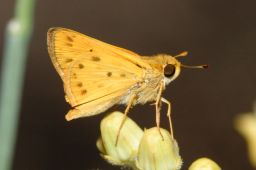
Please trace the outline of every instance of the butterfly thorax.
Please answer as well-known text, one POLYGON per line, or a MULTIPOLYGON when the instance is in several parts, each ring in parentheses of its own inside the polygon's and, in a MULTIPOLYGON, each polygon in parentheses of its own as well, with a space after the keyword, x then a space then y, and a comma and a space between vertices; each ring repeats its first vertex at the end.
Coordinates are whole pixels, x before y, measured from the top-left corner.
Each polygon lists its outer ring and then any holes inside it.
MULTIPOLYGON (((139 104, 144 104, 148 102, 153 101, 156 99, 161 82, 166 82, 165 81, 165 77, 163 73, 165 64, 167 63, 167 58, 162 56, 164 55, 156 55, 158 56, 146 57, 147 56, 141 58, 150 65, 150 68, 145 69, 144 72, 143 80, 135 85, 131 88, 129 89, 128 94, 122 101, 122 103, 127 103, 127 102, 132 94, 136 94, 137 95, 137 99, 135 103, 133 104, 141 103, 139 104)), ((165 87, 166 84, 167 83, 163 83, 165 87)))
POLYGON ((163 89, 164 91, 166 85, 167 85, 172 81, 179 75, 180 71, 180 63, 174 58, 168 55, 162 54, 160 54, 155 56, 149 57, 145 56, 141 58, 151 66, 151 69, 146 69, 145 72, 144 77, 144 81, 139 84, 136 89, 132 90, 133 92, 137 94, 138 98, 136 103, 140 103, 143 104, 155 100, 159 90, 161 84, 163 85, 163 89), (169 74, 170 70, 166 69, 172 65, 173 69, 171 73, 170 72, 169 74))

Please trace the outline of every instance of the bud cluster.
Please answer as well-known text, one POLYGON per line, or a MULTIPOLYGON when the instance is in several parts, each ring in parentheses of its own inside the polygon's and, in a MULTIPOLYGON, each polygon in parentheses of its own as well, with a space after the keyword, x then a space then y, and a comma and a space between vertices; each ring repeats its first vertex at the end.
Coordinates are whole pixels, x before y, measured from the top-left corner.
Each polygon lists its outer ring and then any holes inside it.
POLYGON ((161 133, 159 133, 157 126, 143 131, 133 120, 127 117, 123 126, 120 132, 117 143, 116 142, 119 128, 122 121, 124 115, 119 112, 113 112, 102 120, 100 125, 101 135, 97 142, 97 146, 100 151, 103 158, 110 163, 114 165, 126 166, 131 167, 138 170, 179 170, 182 164, 182 160, 179 154, 179 149, 176 141, 172 138, 170 134, 167 130, 160 128, 161 133))

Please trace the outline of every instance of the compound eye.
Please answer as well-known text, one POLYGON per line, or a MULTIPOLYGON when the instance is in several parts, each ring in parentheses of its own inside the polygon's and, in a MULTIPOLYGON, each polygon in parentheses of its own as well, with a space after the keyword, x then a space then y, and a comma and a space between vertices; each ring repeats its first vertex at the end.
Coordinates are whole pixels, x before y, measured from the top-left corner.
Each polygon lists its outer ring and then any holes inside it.
POLYGON ((164 69, 164 73, 165 77, 169 77, 168 78, 174 75, 175 73, 175 66, 171 64, 167 64, 164 69))

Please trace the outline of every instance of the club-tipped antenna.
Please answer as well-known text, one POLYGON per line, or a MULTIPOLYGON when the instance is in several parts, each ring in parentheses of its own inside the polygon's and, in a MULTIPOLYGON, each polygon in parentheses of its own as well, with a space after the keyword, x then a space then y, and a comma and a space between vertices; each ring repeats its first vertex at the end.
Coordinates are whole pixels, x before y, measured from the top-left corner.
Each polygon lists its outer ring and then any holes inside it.
POLYGON ((204 65, 192 66, 185 65, 181 64, 181 67, 188 68, 190 68, 195 69, 193 68, 198 69, 198 68, 201 69, 207 69, 208 67, 208 65, 204 65))
MULTIPOLYGON (((195 69, 193 68, 199 69, 197 68, 202 69, 207 69, 208 67, 208 65, 204 65, 192 66, 181 64, 181 67, 188 68, 190 68, 195 69)), ((188 52, 186 51, 181 52, 180 54, 173 56, 174 58, 183 57, 187 56, 188 54, 188 52)))
POLYGON ((183 57, 187 56, 188 54, 188 52, 186 51, 181 52, 180 54, 173 56, 174 58, 183 57))

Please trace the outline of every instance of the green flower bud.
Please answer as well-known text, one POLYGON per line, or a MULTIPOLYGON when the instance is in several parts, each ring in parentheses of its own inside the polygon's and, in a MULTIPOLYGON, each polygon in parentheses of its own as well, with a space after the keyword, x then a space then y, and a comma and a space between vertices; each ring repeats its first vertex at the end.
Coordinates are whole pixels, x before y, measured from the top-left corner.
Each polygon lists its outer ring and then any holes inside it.
POLYGON ((212 160, 208 158, 199 158, 190 165, 189 170, 221 170, 221 169, 217 163, 216 163, 212 160))
POLYGON ((160 135, 158 128, 154 127, 145 131, 139 147, 138 156, 137 155, 136 166, 141 170, 178 170, 181 168, 182 164, 182 160, 179 154, 179 149, 177 144, 175 140, 173 139, 168 131, 164 129, 160 129, 161 133, 160 135))
POLYGON ((143 132, 137 124, 129 118, 127 117, 122 128, 121 129, 117 145, 116 144, 117 137, 121 122, 122 122, 124 114, 123 114, 119 112, 114 112, 104 118, 101 122, 100 128, 101 132, 101 137, 97 142, 97 146, 100 151, 101 151, 103 158, 109 162, 110 163, 116 165, 120 165, 133 166, 134 161, 136 157, 139 144, 141 139, 143 135, 143 132))

